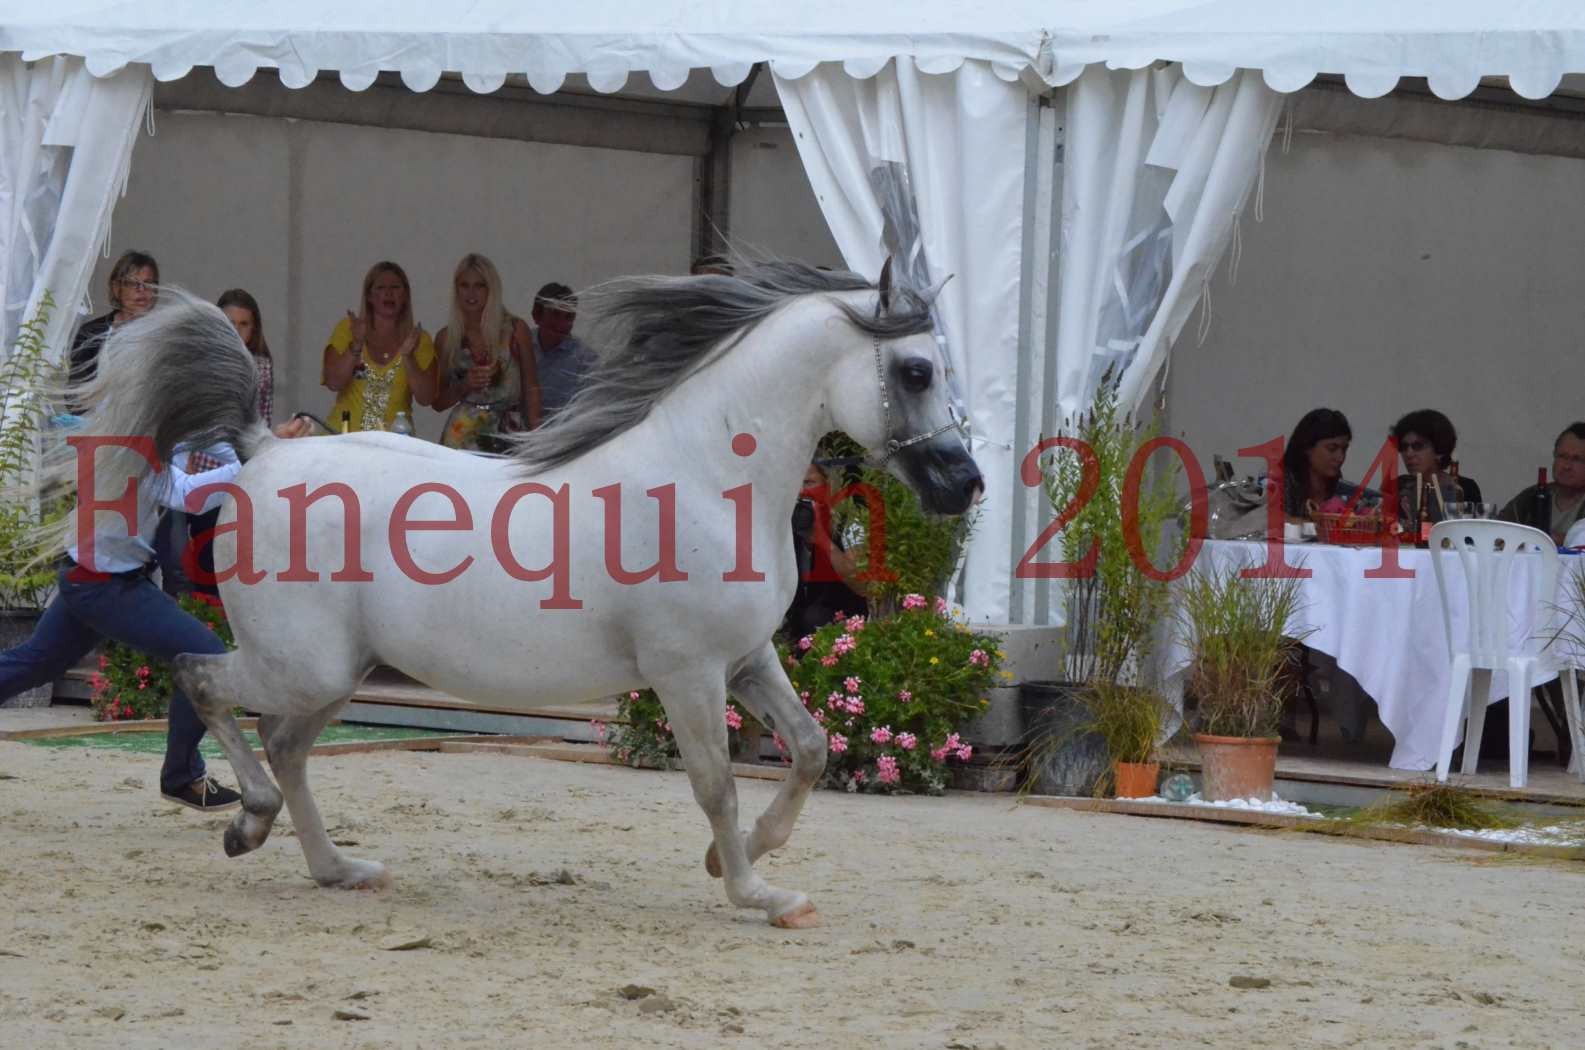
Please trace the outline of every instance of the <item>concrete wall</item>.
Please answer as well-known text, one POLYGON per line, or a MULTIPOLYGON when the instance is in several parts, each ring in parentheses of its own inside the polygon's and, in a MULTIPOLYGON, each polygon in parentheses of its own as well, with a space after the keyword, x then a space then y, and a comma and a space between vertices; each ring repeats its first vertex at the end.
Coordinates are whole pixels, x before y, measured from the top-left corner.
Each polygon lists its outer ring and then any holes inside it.
MULTIPOLYGON (((1479 481, 1486 499, 1502 503, 1534 479, 1536 467, 1550 464, 1551 441, 1565 424, 1585 417, 1579 348, 1585 326, 1579 259, 1585 233, 1583 160, 1352 136, 1297 135, 1287 156, 1275 141, 1268 156, 1263 223, 1244 214, 1242 258, 1233 284, 1225 259, 1212 286, 1212 326, 1204 344, 1196 347, 1197 312, 1177 343, 1169 383, 1170 424, 1205 460, 1288 433, 1307 409, 1329 405, 1346 413, 1356 436, 1344 474, 1356 480, 1370 463, 1391 424, 1406 411, 1430 406, 1446 412, 1459 430, 1461 471, 1479 481)), ((1258 470, 1258 461, 1241 460, 1238 470, 1258 470)))
POLYGON ((806 176, 790 131, 785 128, 753 128, 738 132, 732 139, 732 176, 730 206, 732 240, 743 250, 765 252, 817 265, 839 268, 846 266, 819 209, 819 205, 806 176))
MULTIPOLYGON (((404 266, 413 284, 415 315, 432 334, 446 323, 452 269, 463 252, 481 250, 501 268, 508 306, 526 315, 537 287, 557 279, 578 287, 627 273, 686 273, 689 261, 694 165, 687 157, 211 113, 161 113, 156 137, 139 139, 129 189, 113 215, 112 256, 131 246, 151 251, 161 262, 163 278, 212 299, 228 287, 244 286, 259 299, 277 368, 277 420, 299 409, 326 415, 333 398, 319 383, 320 354, 334 322, 357 304, 362 277, 372 262, 389 257, 404 266)), ((831 265, 839 262, 786 131, 753 133, 733 150, 743 170, 734 173, 732 207, 745 237, 760 248, 831 265)), ((109 260, 100 260, 90 287, 97 313, 105 309, 109 260)), ((417 421, 422 436, 437 437, 441 419, 421 408, 417 421)))

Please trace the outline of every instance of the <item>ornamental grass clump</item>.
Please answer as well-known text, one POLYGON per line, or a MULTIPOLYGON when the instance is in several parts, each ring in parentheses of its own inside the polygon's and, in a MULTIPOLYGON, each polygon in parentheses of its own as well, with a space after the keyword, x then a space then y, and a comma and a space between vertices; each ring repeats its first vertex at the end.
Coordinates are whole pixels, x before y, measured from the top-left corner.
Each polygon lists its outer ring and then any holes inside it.
POLYGON ((1079 695, 1085 714, 1083 730, 1096 733, 1104 740, 1109 757, 1115 762, 1144 764, 1151 761, 1167 723, 1167 704, 1160 694, 1152 690, 1106 683, 1093 683, 1079 695))
POLYGON ((794 688, 827 734, 829 752, 824 785, 850 791, 940 793, 946 786, 949 762, 969 762, 974 751, 960 736, 961 727, 988 706, 987 692, 1000 679, 1003 653, 995 636, 977 633, 954 619, 946 600, 912 593, 901 596, 899 613, 886 619, 840 618, 783 649, 794 688))
POLYGON ((1190 572, 1180 588, 1177 618, 1183 641, 1192 654, 1184 689, 1198 701, 1199 731, 1212 736, 1251 738, 1277 738, 1283 709, 1290 687, 1283 670, 1295 643, 1310 633, 1296 626, 1302 601, 1298 578, 1245 578, 1237 564, 1201 572, 1190 572))
MULTIPOLYGON (((90 679, 92 708, 96 719, 102 721, 119 721, 163 718, 167 715, 171 698, 176 688, 169 665, 142 652, 117 642, 110 642, 105 645, 99 660, 99 669, 90 679)), ((182 609, 201 621, 223 641, 228 649, 235 649, 235 642, 224 609, 216 599, 200 593, 191 593, 178 600, 182 609)))
POLYGON ((1521 826, 1522 820, 1487 804, 1470 789, 1447 783, 1430 782, 1410 784, 1401 798, 1394 798, 1360 811, 1349 818, 1353 823, 1472 830, 1506 830, 1521 826))

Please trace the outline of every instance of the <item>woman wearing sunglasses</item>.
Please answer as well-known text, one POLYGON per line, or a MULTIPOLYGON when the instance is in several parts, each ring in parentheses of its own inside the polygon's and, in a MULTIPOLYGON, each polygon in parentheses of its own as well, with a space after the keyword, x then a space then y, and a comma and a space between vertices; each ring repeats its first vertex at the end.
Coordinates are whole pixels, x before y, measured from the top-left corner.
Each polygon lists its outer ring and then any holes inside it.
POLYGON ((1446 516, 1443 512, 1444 505, 1455 502, 1481 503, 1481 491, 1474 479, 1461 475, 1456 477, 1451 473, 1452 456, 1457 440, 1456 430, 1447 416, 1437 410, 1423 409, 1405 414, 1391 429, 1406 471, 1398 480, 1400 513, 1417 520, 1422 493, 1426 495, 1429 521, 1441 521, 1446 516))

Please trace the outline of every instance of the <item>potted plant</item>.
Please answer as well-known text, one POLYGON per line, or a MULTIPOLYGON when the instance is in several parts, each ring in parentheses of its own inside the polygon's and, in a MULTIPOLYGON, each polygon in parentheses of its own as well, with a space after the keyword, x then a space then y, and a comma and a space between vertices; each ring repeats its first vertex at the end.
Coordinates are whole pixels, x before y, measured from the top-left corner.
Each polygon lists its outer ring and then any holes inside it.
POLYGON ((1108 780, 1114 785, 1117 798, 1142 798, 1155 796, 1161 767, 1155 759, 1156 747, 1167 726, 1167 703, 1156 690, 1108 682, 1094 682, 1082 691, 1080 701, 1086 713, 1081 730, 1099 737, 1104 743, 1109 763, 1108 773, 1097 782, 1097 794, 1108 780))
MULTIPOLYGON (((46 355, 45 333, 54 302, 46 291, 33 318, 23 324, 16 343, 0 368, 0 650, 8 649, 30 637, 53 590, 55 573, 41 556, 40 532, 50 517, 66 513, 61 501, 46 499, 38 489, 36 470, 46 416, 44 390, 52 371, 46 355)), ((47 683, 3 702, 6 707, 49 705, 53 686, 47 683)))
POLYGON ((1065 630, 1059 682, 1027 682, 1022 688, 1026 743, 1020 762, 1026 772, 1026 785, 1044 794, 1089 794, 1116 762, 1148 758, 1156 741, 1142 751, 1133 743, 1114 752, 1101 726, 1163 724, 1162 699, 1145 681, 1151 647, 1169 606, 1169 584, 1147 574, 1129 550, 1127 535, 1134 530, 1149 552, 1158 553, 1165 527, 1177 515, 1176 467, 1144 472, 1135 501, 1125 496, 1127 473, 1143 447, 1159 433, 1159 423, 1137 424, 1118 404, 1119 377, 1109 369, 1096 389, 1089 410, 1065 428, 1080 447, 1057 446, 1043 465, 1047 495, 1057 513, 1073 512, 1057 543, 1064 563, 1094 567, 1065 582, 1065 630))
POLYGON ((1198 702, 1198 731, 1194 736, 1202 761, 1202 797, 1209 801, 1252 798, 1268 801, 1272 795, 1281 716, 1293 679, 1284 673, 1296 643, 1308 634, 1295 627, 1302 599, 1297 578, 1245 577, 1241 567, 1235 564, 1188 575, 1181 586, 1177 620, 1184 644, 1192 654, 1184 690, 1198 702))

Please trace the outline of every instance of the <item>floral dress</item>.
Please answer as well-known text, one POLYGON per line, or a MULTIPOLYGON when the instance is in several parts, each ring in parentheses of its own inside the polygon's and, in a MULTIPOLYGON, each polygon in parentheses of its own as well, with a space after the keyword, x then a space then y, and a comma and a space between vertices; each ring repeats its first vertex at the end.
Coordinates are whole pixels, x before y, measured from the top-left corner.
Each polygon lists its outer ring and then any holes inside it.
MULTIPOLYGON (((496 352, 491 383, 482 389, 467 393, 448 415, 442 434, 442 444, 448 447, 473 451, 498 451, 500 439, 504 434, 524 429, 518 361, 510 345, 512 330, 508 321, 496 352)), ((454 385, 464 381, 470 368, 477 363, 464 338, 458 350, 450 355, 451 361, 441 380, 454 385)))

